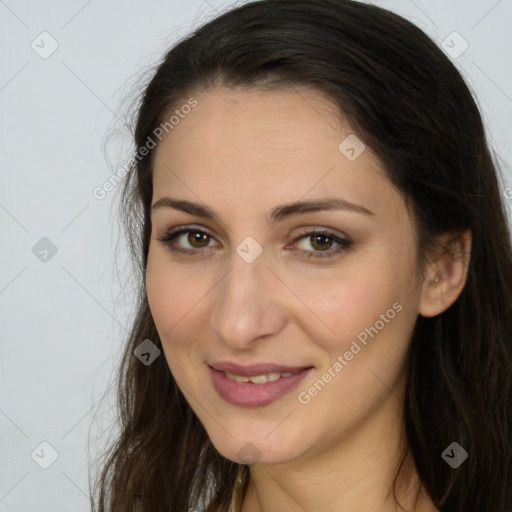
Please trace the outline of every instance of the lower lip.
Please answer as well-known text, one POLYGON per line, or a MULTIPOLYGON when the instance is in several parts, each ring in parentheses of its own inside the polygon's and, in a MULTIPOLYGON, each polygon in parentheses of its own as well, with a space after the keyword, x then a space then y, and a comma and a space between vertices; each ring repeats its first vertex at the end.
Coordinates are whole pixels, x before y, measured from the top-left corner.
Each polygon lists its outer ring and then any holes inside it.
POLYGON ((282 377, 275 381, 262 384, 255 384, 251 382, 237 382, 228 378, 224 372, 215 370, 209 367, 215 389, 221 398, 234 405, 246 407, 260 407, 265 406, 273 402, 286 395, 298 385, 314 368, 308 368, 300 371, 300 372, 289 377, 282 377))

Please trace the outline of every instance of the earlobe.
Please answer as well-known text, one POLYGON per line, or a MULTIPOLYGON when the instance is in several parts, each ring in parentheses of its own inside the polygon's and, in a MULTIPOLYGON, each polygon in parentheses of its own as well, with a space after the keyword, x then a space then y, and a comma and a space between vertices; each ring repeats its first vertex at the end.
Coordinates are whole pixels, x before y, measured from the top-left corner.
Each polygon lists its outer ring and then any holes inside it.
POLYGON ((471 230, 466 230, 454 236, 452 235, 444 241, 443 250, 436 260, 430 264, 422 289, 420 304, 418 313, 424 317, 433 317, 439 315, 451 306, 458 298, 466 283, 469 266, 471 247, 471 230))

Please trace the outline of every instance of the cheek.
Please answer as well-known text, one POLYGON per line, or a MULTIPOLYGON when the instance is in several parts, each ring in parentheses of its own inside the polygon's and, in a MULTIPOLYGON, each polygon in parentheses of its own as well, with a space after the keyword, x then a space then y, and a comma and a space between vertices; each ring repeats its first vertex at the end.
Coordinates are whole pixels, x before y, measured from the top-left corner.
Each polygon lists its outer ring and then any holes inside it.
POLYGON ((170 330, 175 322, 175 315, 176 307, 179 305, 176 299, 176 294, 171 292, 176 289, 176 284, 172 278, 164 272, 163 266, 148 260, 148 266, 146 274, 146 290, 148 302, 154 322, 162 339, 164 333, 170 330))
POLYGON ((179 331, 182 323, 187 317, 187 312, 191 310, 194 299, 194 292, 190 285, 183 283, 179 273, 170 269, 171 266, 160 257, 152 257, 150 253, 146 275, 146 290, 149 307, 162 344, 163 351, 173 375, 181 355, 186 348, 186 337, 179 337, 179 331))
MULTIPOLYGON (((301 328, 316 345, 323 350, 326 357, 322 359, 323 370, 330 367, 342 356, 347 365, 351 367, 350 372, 343 372, 353 379, 356 374, 368 375, 367 367, 378 368, 382 375, 393 381, 403 362, 416 320, 419 296, 414 290, 414 266, 408 250, 392 250, 388 247, 385 251, 377 251, 362 258, 354 258, 354 262, 324 278, 315 280, 309 279, 297 280, 295 291, 314 314, 296 315, 301 328)), ((407 247, 405 243, 400 247, 407 247)))
POLYGON ((313 323, 303 322, 301 327, 321 350, 323 355, 318 352, 320 365, 315 375, 301 386, 297 394, 298 402, 306 407, 302 410, 305 419, 325 417, 330 437, 334 433, 359 423, 372 411, 381 404, 402 375, 407 350, 417 316, 414 303, 408 295, 408 282, 403 276, 401 280, 396 277, 395 265, 376 265, 373 273, 363 272, 345 276, 342 283, 334 281, 309 297, 312 304, 317 303, 316 314, 329 329, 323 328, 319 336, 318 325, 322 324, 317 320, 313 323), (335 410, 330 408, 333 403, 339 404, 335 410))
POLYGON ((158 331, 163 341, 175 331, 180 323, 190 314, 194 312, 195 307, 209 290, 206 282, 179 268, 179 265, 171 264, 163 249, 150 247, 146 276, 146 290, 149 306, 158 331))
POLYGON ((185 315, 186 297, 176 292, 179 286, 177 280, 166 270, 165 265, 160 265, 154 260, 148 259, 148 269, 146 273, 146 289, 148 302, 154 322, 162 344, 163 354, 174 377, 177 381, 182 381, 185 377, 181 372, 182 366, 180 362, 186 348, 184 341, 180 342, 180 338, 176 334, 180 327, 179 319, 185 315))
POLYGON ((205 337, 204 329, 208 322, 209 314, 208 309, 211 305, 212 289, 214 282, 209 274, 205 273, 202 278, 197 278, 197 270, 192 271, 170 263, 164 251, 150 249, 146 275, 146 290, 148 302, 153 319, 162 344, 163 351, 172 373, 178 382, 184 381, 190 378, 190 373, 196 371, 201 365, 201 360, 192 356, 198 349, 205 337))
POLYGON ((312 280, 306 278, 295 282, 294 292, 301 300, 311 314, 297 315, 298 319, 302 318, 303 326, 306 330, 306 322, 309 326, 307 330, 316 329, 323 339, 330 340, 335 344, 355 337, 358 333, 376 322, 383 313, 391 317, 395 317, 393 306, 396 302, 403 302, 405 295, 405 280, 397 280, 395 268, 384 263, 375 261, 372 265, 364 265, 357 269, 346 269, 341 273, 337 273, 312 280))

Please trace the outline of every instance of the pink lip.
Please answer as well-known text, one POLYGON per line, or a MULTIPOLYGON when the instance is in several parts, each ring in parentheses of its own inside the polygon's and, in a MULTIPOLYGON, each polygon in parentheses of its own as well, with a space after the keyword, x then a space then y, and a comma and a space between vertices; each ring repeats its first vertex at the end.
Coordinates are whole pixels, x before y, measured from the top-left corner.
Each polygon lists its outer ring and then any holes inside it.
POLYGON ((234 405, 246 407, 261 407, 269 404, 288 394, 302 380, 312 371, 314 367, 290 367, 272 364, 260 364, 245 366, 241 366, 231 363, 215 363, 208 365, 214 387, 221 398, 234 405), (243 376, 252 376, 267 373, 293 373, 290 377, 282 377, 276 381, 259 384, 255 384, 251 382, 242 383, 231 380, 226 376, 225 372, 243 376))

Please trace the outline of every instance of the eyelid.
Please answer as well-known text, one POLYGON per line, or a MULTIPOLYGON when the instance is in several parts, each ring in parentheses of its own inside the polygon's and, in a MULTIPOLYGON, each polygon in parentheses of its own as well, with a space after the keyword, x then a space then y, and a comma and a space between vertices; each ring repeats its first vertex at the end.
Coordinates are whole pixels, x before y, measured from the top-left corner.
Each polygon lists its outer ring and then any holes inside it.
POLYGON ((172 228, 164 233, 164 236, 167 236, 176 234, 189 231, 193 231, 202 232, 208 235, 213 238, 215 238, 212 232, 207 228, 201 225, 195 224, 191 224, 189 225, 182 225, 175 227, 177 228, 172 228))
POLYGON ((343 239, 348 241, 349 237, 343 233, 339 231, 329 228, 321 226, 315 225, 305 226, 300 228, 299 234, 295 235, 294 240, 295 241, 305 235, 310 234, 325 234, 335 238, 343 239))

